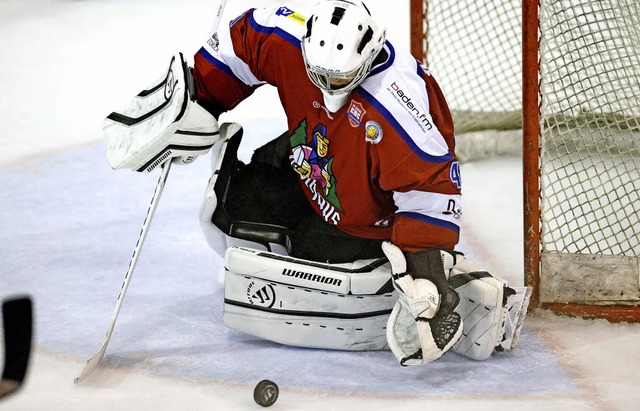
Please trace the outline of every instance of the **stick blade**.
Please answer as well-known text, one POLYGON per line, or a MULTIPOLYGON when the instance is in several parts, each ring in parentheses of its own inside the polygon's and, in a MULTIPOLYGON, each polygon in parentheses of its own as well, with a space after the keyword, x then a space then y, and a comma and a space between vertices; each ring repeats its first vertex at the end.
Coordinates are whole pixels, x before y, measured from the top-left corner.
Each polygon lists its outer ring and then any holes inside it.
POLYGON ((0 384, 0 398, 10 394, 19 388, 24 380, 27 372, 32 346, 33 324, 33 306, 32 301, 29 297, 24 296, 5 300, 2 305, 2 312, 4 329, 5 351, 5 363, 3 368, 2 377, 0 384))
POLYGON ((81 373, 78 377, 74 379, 74 383, 77 383, 83 380, 95 370, 102 359, 106 351, 106 343, 95 355, 88 360, 84 368, 81 373))

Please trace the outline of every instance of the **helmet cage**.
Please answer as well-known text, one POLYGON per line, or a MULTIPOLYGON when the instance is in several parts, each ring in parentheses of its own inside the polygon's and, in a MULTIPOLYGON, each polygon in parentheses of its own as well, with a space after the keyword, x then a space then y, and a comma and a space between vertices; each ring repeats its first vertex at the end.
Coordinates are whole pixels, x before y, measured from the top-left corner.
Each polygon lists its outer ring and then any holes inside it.
POLYGON ((313 64, 308 61, 305 49, 305 41, 302 41, 302 53, 308 76, 314 85, 325 92, 330 95, 348 93, 354 90, 369 74, 375 55, 370 56, 358 67, 350 71, 341 72, 333 69, 327 69, 313 64))

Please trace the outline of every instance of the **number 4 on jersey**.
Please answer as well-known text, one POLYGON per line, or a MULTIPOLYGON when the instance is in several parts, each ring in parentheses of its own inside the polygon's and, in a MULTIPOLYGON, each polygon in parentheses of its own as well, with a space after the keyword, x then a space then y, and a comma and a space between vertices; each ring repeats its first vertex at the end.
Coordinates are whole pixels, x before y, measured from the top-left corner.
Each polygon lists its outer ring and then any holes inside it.
POLYGON ((459 190, 461 187, 461 178, 459 162, 458 161, 454 161, 451 165, 450 170, 450 178, 451 180, 456 186, 459 190))

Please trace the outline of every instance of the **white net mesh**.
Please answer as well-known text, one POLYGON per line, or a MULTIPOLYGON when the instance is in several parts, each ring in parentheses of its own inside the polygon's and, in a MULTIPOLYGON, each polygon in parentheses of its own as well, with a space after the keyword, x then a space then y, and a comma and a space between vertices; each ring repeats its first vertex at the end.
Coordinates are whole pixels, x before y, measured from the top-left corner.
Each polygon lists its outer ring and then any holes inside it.
POLYGON ((541 119, 543 155, 541 159, 542 175, 542 252, 549 252, 638 256, 640 252, 639 190, 640 186, 640 0, 613 1, 556 0, 542 2, 540 12, 541 46, 541 119))
POLYGON ((425 4, 427 13, 426 24, 426 64, 438 81, 446 96, 454 117, 457 132, 487 129, 506 129, 521 128, 522 93, 521 76, 521 11, 520 0, 427 0, 425 4))
MULTIPOLYGON (((541 117, 543 152, 541 163, 543 252, 640 255, 639 197, 640 119, 640 0, 542 0, 540 9, 541 117)), ((426 64, 442 86, 454 116, 457 132, 487 129, 521 128, 522 93, 521 34, 521 0, 430 0, 426 2, 426 64)))

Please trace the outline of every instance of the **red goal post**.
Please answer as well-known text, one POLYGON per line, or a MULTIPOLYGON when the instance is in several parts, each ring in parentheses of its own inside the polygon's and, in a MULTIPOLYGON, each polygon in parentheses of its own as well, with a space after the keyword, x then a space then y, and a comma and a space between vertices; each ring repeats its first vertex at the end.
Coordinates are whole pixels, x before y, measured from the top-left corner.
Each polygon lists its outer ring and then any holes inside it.
POLYGON ((549 309, 557 313, 590 318, 605 318, 611 321, 640 322, 640 0, 597 1, 588 0, 411 0, 411 51, 435 74, 448 96, 458 131, 522 129, 525 283, 533 287, 531 307, 549 309))

